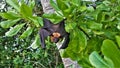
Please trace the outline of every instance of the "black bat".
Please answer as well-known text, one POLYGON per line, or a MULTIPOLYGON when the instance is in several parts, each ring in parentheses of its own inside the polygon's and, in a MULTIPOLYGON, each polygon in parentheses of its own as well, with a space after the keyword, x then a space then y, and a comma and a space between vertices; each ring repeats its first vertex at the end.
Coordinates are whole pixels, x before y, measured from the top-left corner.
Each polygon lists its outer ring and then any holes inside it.
POLYGON ((54 24, 49 20, 44 18, 43 20, 44 24, 44 25, 40 30, 39 34, 40 36, 41 44, 42 48, 46 49, 44 48, 46 48, 45 39, 47 36, 50 36, 52 42, 56 43, 60 40, 58 39, 62 39, 65 38, 63 43, 61 47, 59 48, 62 49, 66 49, 64 48, 68 47, 69 41, 70 40, 69 37, 69 33, 65 31, 65 22, 64 24, 65 19, 58 23, 59 24, 54 24))

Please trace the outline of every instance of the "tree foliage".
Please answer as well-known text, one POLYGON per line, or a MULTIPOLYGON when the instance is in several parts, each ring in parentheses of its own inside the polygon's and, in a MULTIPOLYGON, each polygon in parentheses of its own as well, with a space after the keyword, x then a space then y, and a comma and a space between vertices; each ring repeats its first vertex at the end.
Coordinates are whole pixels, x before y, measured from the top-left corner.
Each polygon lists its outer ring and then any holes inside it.
MULTIPOLYGON (((5 20, 0 23, 0 26, 4 28, 9 28, 8 32, 6 29, 5 37, 6 36, 17 36, 21 38, 21 39, 25 39, 27 41, 31 39, 27 39, 34 33, 35 40, 32 40, 34 42, 30 43, 29 42, 30 47, 34 48, 34 49, 38 48, 38 45, 40 45, 39 38, 37 34, 37 32, 39 29, 43 24, 42 19, 43 17, 46 18, 50 19, 52 22, 57 23, 64 18, 67 18, 65 26, 66 31, 70 33, 70 40, 68 48, 66 48, 62 54, 62 57, 68 57, 74 60, 78 61, 78 62, 83 68, 87 68, 94 67, 99 68, 103 67, 108 68, 113 68, 120 67, 119 56, 119 51, 120 41, 119 43, 120 36, 120 32, 119 34, 120 28, 120 18, 119 20, 120 14, 120 1, 118 0, 107 0, 101 1, 101 0, 93 2, 80 0, 56 0, 56 4, 53 0, 50 0, 51 6, 55 9, 55 13, 53 14, 43 14, 43 16, 41 17, 35 16, 33 13, 34 2, 30 2, 30 4, 27 4, 21 1, 20 3, 15 2, 18 0, 7 0, 7 3, 13 7, 14 9, 14 11, 3 12, 1 13, 0 14, 2 18, 5 18, 5 20)), ((13 63, 17 68, 18 65, 22 65, 22 62, 25 60, 21 60, 21 59, 20 55, 17 55, 15 59, 12 57, 8 57, 14 60, 13 63), (19 61, 19 62, 16 61, 20 60, 19 61)), ((40 52, 36 53, 38 54, 34 53, 29 55, 27 59, 29 59, 31 55, 35 58, 40 59, 38 56, 40 52)), ((54 45, 49 42, 49 37, 47 41, 46 39, 48 50, 51 46, 49 45, 54 45)), ((27 52, 23 50, 22 54, 21 56, 26 57, 23 55, 29 54, 29 52, 25 53, 27 52)), ((33 64, 29 62, 28 65, 33 64)), ((38 51, 41 51, 41 49, 38 49, 38 51)), ((27 47, 29 45, 27 44, 26 44, 27 47)), ((6 58, 9 56, 5 56, 6 58)), ((10 60, 8 63, 11 62, 10 60)), ((46 52, 45 57, 47 53, 46 52)))
MULTIPOLYGON (((119 25, 120 20, 119 18, 120 14, 119 11, 120 13, 119 7, 120 9, 120 1, 118 0, 109 0, 91 2, 82 0, 57 0, 57 3, 55 3, 51 0, 51 5, 56 11, 56 15, 63 18, 67 18, 66 25, 66 31, 70 33, 70 42, 68 48, 64 50, 63 57, 69 57, 74 60, 78 61, 78 62, 81 66, 86 68, 86 67, 90 68, 91 67, 102 68, 100 67, 111 68, 120 67, 119 62, 119 43, 120 35, 119 31, 120 31, 119 25)), ((49 17, 50 15, 47 17, 54 21, 52 16, 51 14, 51 18, 49 17)), ((55 16, 54 19, 56 18, 55 16)))
MULTIPOLYGON (((0 68, 9 68, 7 67, 14 68, 33 68, 35 67, 40 68, 44 68, 63 67, 59 54, 57 50, 57 48, 55 48, 55 46, 48 41, 46 41, 48 45, 46 50, 43 50, 40 46, 40 41, 39 37, 38 32, 40 28, 43 25, 42 18, 39 16, 36 15, 42 15, 36 13, 36 8, 37 10, 41 10, 41 7, 37 8, 38 6, 37 2, 36 2, 33 0, 6 0, 7 2, 6 6, 4 6, 5 8, 1 10, 1 8, 0 11, 1 11, 0 14, 0 51, 1 49, 0 56, 0 68)), ((38 12, 42 13, 42 11, 40 11, 38 12)), ((40 7, 40 2, 39 5, 40 7)))

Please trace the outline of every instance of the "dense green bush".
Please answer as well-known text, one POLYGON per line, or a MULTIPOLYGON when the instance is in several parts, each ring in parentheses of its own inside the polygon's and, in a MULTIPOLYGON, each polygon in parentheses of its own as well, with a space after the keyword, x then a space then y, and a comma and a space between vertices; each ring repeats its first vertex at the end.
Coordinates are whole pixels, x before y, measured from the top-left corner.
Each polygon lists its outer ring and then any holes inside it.
MULTIPOLYGON (((63 18, 63 17, 67 18, 66 25, 66 29, 70 34, 70 40, 68 48, 64 50, 63 57, 69 57, 74 60, 78 61, 79 64, 84 68, 88 68, 92 67, 99 68, 113 68, 120 67, 120 62, 119 60, 120 52, 119 48, 120 44, 120 7, 120 1, 118 0, 101 0, 93 2, 89 1, 79 0, 57 0, 57 4, 52 1, 54 0, 49 0, 51 1, 51 5, 56 11, 57 16, 63 18)), ((48 16, 49 19, 55 19, 56 17, 52 15, 55 15, 56 14, 52 14, 48 16)), ((47 17, 47 15, 45 15, 46 17, 47 17)))

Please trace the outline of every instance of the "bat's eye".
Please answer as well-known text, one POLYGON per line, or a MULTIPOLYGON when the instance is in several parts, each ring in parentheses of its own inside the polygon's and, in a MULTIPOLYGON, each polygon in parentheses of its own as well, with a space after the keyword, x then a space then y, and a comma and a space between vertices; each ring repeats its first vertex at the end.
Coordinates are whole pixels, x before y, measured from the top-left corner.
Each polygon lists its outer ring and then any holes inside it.
POLYGON ((61 33, 55 32, 51 35, 54 35, 52 36, 58 38, 62 35, 59 34, 61 33))

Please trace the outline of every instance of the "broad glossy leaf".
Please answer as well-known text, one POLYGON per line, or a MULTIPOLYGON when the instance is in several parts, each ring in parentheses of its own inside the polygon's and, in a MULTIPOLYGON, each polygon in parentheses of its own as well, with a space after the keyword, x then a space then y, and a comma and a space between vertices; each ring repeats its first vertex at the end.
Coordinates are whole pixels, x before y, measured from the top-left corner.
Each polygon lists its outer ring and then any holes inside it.
POLYGON ((7 12, 3 13, 0 13, 0 15, 2 18, 14 20, 15 19, 19 18, 21 17, 17 14, 13 12, 7 12))
POLYGON ((109 64, 103 60, 99 54, 95 51, 91 53, 89 57, 90 63, 94 66, 96 67, 94 68, 115 68, 112 66, 110 66, 114 64, 109 64))
POLYGON ((116 44, 112 41, 108 39, 107 39, 103 41, 102 48, 101 48, 103 55, 109 58, 113 61, 115 67, 120 67, 120 63, 119 59, 120 55, 120 50, 118 49, 116 44))
POLYGON ((9 31, 5 33, 5 35, 11 37, 17 34, 20 30, 25 24, 24 22, 23 24, 19 24, 12 28, 11 27, 9 31))
POLYGON ((87 41, 87 45, 86 49, 85 53, 86 52, 85 54, 87 55, 92 52, 95 51, 100 52, 101 50, 102 41, 103 41, 101 38, 93 37, 91 39, 87 41))
POLYGON ((62 10, 63 14, 66 18, 70 18, 74 15, 74 11, 76 11, 74 8, 74 6, 72 6, 64 10, 62 10))
POLYGON ((102 31, 93 31, 94 34, 99 35, 103 35, 105 33, 102 31))
POLYGON ((103 4, 107 6, 108 6, 112 3, 109 1, 103 1, 103 4))
POLYGON ((103 28, 101 27, 104 26, 100 23, 97 23, 92 21, 88 23, 88 27, 95 30, 99 30, 103 28))
POLYGON ((6 0, 7 3, 13 7, 19 12, 20 10, 17 0, 6 0))
POLYGON ((80 67, 88 68, 92 68, 94 67, 90 64, 89 57, 90 56, 85 56, 85 55, 81 58, 80 56, 80 60, 78 62, 80 65, 80 67))
POLYGON ((77 24, 74 22, 71 23, 70 21, 68 24, 67 22, 65 28, 67 32, 69 32, 75 28, 77 24))
POLYGON ((92 12, 94 11, 94 8, 92 6, 88 6, 90 7, 87 7, 87 11, 92 12))
POLYGON ((50 3, 53 8, 57 11, 61 11, 60 10, 55 2, 56 1, 50 0, 50 3))
POLYGON ((17 19, 15 20, 11 20, 3 21, 0 23, 1 27, 5 28, 9 28, 15 24, 18 23, 16 22, 20 20, 21 19, 17 19))
POLYGON ((79 7, 81 12, 83 12, 87 9, 86 5, 81 6, 79 7))
POLYGON ((79 38, 80 47, 81 51, 85 49, 87 45, 87 39, 85 34, 81 31, 80 30, 78 38, 79 36, 80 40, 79 38))
POLYGON ((120 36, 115 36, 117 43, 120 49, 120 36))
POLYGON ((26 4, 22 4, 20 8, 20 13, 21 11, 22 16, 26 18, 27 17, 32 17, 32 8, 31 8, 27 5, 26 4))
MULTIPOLYGON (((93 11, 95 12, 91 12, 86 16, 90 17, 89 16, 94 18, 94 21, 95 19, 98 24, 100 21, 98 22, 97 18, 100 16, 100 18, 102 18, 99 14, 101 12, 98 10, 93 11)), ((90 19, 92 19, 91 17, 90 19)), ((102 15, 102 14, 101 13, 101 15, 102 15)), ((100 19, 100 20, 101 20, 101 19, 100 19)))
POLYGON ((68 46, 66 50, 67 55, 72 59, 75 60, 79 60, 80 58, 81 56, 82 58, 82 53, 81 52, 86 48, 87 42, 86 36, 85 36, 83 32, 76 28, 76 29, 73 30, 70 35, 70 41, 68 46))
POLYGON ((34 41, 31 45, 30 47, 32 47, 34 49, 38 48, 39 45, 40 47, 40 39, 38 34, 37 34, 34 41))
POLYGON ((57 15, 53 13, 54 14, 43 14, 44 19, 45 18, 48 18, 50 20, 55 24, 61 21, 62 20, 64 19, 62 17, 57 15))
POLYGON ((102 22, 108 22, 112 21, 112 23, 115 18, 114 14, 112 12, 106 13, 108 12, 104 12, 100 13, 102 14, 102 22))
POLYGON ((25 38, 31 35, 32 31, 33 31, 33 27, 29 27, 25 30, 27 31, 24 31, 20 37, 21 38, 25 38))
POLYGON ((62 0, 56 0, 58 6, 60 10, 64 10, 68 8, 69 7, 65 4, 67 3, 62 0))
POLYGON ((105 56, 104 55, 104 59, 107 64, 110 64, 108 65, 112 67, 109 68, 114 68, 114 64, 112 60, 109 58, 105 56))
POLYGON ((41 26, 43 26, 43 19, 41 17, 37 17, 38 21, 41 26))
POLYGON ((96 7, 98 10, 106 11, 110 11, 110 7, 108 6, 103 5, 105 4, 101 4, 96 7))
POLYGON ((103 18, 102 13, 103 12, 98 12, 97 17, 97 23, 100 23, 102 20, 102 16, 103 18))
POLYGON ((50 18, 55 19, 53 18, 58 19, 60 18, 61 19, 63 17, 56 15, 58 14, 53 13, 51 14, 43 14, 43 17, 46 18, 50 18))
POLYGON ((76 7, 80 6, 81 2, 81 0, 71 0, 71 3, 76 6, 78 6, 76 7))
POLYGON ((73 51, 78 52, 82 51, 86 46, 87 45, 87 41, 86 36, 83 32, 78 29, 76 29, 76 31, 75 29, 71 35, 71 39, 73 40, 71 40, 69 45, 71 45, 73 49, 73 51))
POLYGON ((104 34, 107 38, 111 39, 115 39, 114 38, 117 33, 117 32, 112 31, 112 29, 115 29, 113 28, 110 30, 104 30, 104 34))
POLYGON ((39 24, 40 22, 39 23, 40 19, 39 20, 38 22, 38 17, 28 17, 36 27, 39 27, 41 25, 39 24))

